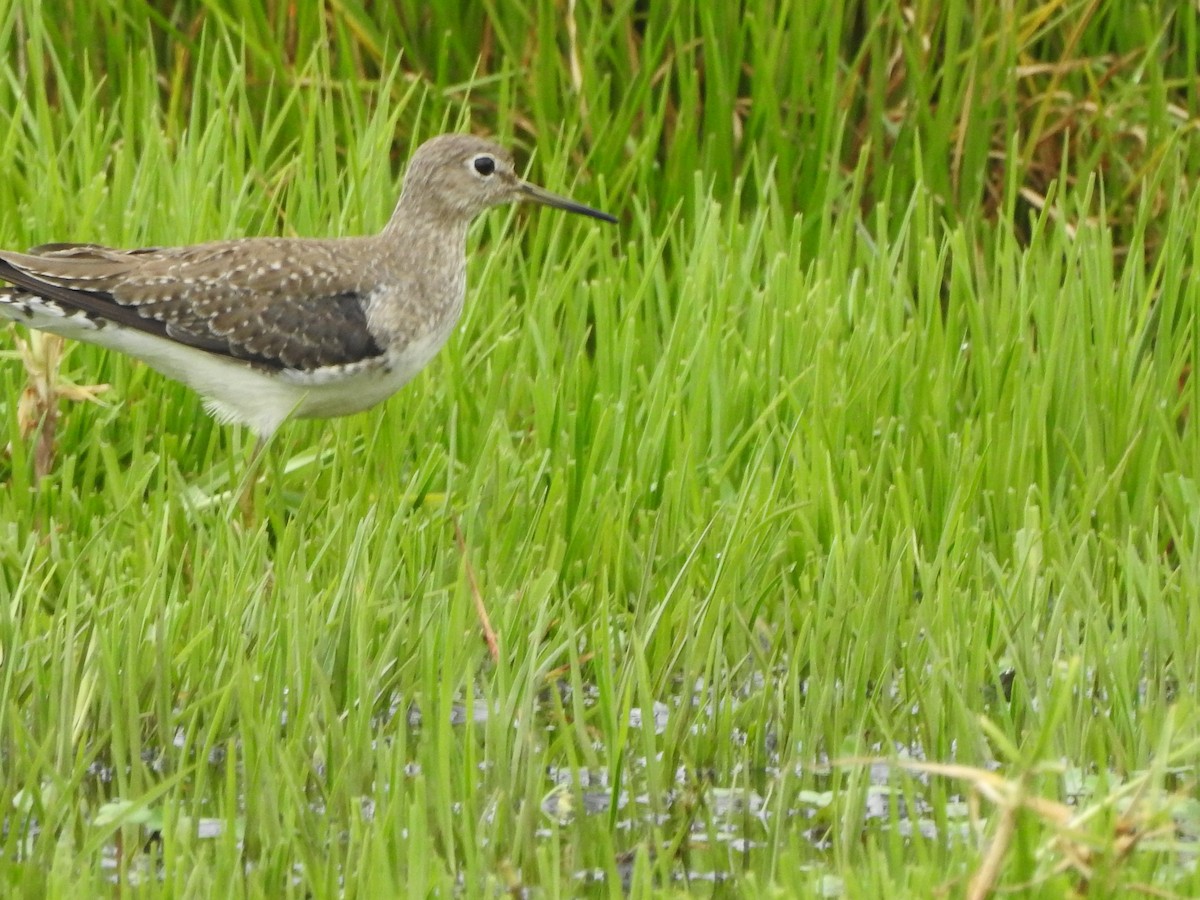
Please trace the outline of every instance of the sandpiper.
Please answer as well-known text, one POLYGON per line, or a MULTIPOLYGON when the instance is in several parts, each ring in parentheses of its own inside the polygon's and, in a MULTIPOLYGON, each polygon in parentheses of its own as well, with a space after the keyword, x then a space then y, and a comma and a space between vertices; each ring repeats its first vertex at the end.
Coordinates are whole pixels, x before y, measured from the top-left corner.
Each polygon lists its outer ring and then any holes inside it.
POLYGON ((0 251, 0 280, 13 286, 0 291, 0 314, 34 328, 121 351, 196 390, 217 420, 245 424, 264 441, 288 417, 327 418, 359 412, 385 400, 414 377, 444 344, 460 316, 465 296, 466 239, 469 222, 489 207, 525 200, 615 223, 616 218, 520 179, 509 152, 491 142, 471 135, 441 135, 421 145, 410 160, 401 196, 390 220, 379 235, 333 239, 252 238, 173 247, 120 250, 93 244, 46 244, 24 253, 0 251))

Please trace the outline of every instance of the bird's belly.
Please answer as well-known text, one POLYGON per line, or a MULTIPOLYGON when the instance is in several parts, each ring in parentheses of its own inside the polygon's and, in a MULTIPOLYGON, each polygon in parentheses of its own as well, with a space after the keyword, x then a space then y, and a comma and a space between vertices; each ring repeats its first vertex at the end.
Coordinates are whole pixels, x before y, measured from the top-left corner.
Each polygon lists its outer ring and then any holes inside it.
POLYGON ((291 370, 284 373, 286 381, 306 391, 293 413, 297 418, 327 418, 363 411, 387 399, 415 377, 429 362, 444 344, 450 331, 446 330, 410 342, 403 348, 360 363, 306 372, 291 370))
POLYGON ((363 411, 387 399, 409 381, 415 373, 404 373, 390 367, 382 361, 333 367, 311 372, 284 372, 284 380, 296 389, 299 398, 292 415, 297 418, 329 418, 363 411))

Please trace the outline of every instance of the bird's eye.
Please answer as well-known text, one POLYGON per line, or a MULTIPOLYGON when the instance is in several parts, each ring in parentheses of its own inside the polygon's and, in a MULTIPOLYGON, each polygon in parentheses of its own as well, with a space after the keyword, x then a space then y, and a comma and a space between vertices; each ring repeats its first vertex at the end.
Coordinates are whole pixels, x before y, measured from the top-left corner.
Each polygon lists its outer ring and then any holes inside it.
POLYGON ((473 161, 473 166, 476 172, 484 176, 489 176, 494 173, 496 166, 495 160, 491 156, 485 155, 479 155, 473 161))

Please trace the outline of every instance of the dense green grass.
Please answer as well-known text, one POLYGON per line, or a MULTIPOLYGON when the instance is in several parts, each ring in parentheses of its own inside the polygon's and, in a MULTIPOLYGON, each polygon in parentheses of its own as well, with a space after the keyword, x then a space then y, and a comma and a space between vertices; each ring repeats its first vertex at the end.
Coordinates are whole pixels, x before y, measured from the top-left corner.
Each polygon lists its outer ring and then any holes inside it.
POLYGON ((274 440, 253 526, 236 512, 251 437, 209 421, 195 396, 135 364, 83 345, 70 349, 63 377, 112 387, 97 403, 64 404, 54 470, 38 484, 17 409, 26 374, 14 354, 0 366, 6 454, 0 471, 0 883, 10 895, 292 896, 676 894, 767 896, 984 896, 991 887, 1102 896, 1196 891, 1200 551, 1200 386, 1186 376, 1198 352, 1197 12, 1148 3, 1126 18, 1096 4, 915 3, 747 4, 467 4, 453 15, 416 4, 179 3, 169 14, 122 2, 44 18, 31 0, 0 8, 0 246, 78 239, 133 246, 252 234, 350 234, 380 228, 395 201, 403 157, 430 133, 470 127, 514 142, 537 181, 620 215, 617 229, 543 210, 493 212, 472 233, 471 296, 461 329, 427 372, 381 409, 332 423, 289 423, 274 440), (474 608, 484 603, 501 642, 493 662, 474 608))

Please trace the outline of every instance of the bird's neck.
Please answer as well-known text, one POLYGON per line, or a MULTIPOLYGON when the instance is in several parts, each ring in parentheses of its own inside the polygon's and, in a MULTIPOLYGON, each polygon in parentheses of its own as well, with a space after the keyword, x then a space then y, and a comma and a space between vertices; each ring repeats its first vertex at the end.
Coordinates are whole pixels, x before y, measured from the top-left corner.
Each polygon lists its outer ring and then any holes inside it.
POLYGON ((406 190, 402 194, 392 215, 379 237, 400 257, 418 264, 424 259, 426 267, 433 263, 464 259, 466 246, 466 239, 470 218, 423 192, 406 190))
POLYGON ((461 313, 465 290, 467 218, 433 214, 432 210, 408 204, 403 197, 392 218, 378 237, 380 265, 389 275, 383 279, 386 287, 373 298, 368 307, 368 322, 379 337, 389 344, 439 332, 453 325, 461 313))
POLYGON ((390 219, 383 230, 383 235, 402 235, 407 238, 415 231, 426 233, 459 234, 464 235, 473 216, 447 203, 434 192, 420 190, 420 186, 406 183, 390 219))

